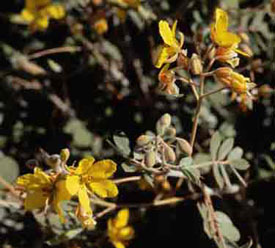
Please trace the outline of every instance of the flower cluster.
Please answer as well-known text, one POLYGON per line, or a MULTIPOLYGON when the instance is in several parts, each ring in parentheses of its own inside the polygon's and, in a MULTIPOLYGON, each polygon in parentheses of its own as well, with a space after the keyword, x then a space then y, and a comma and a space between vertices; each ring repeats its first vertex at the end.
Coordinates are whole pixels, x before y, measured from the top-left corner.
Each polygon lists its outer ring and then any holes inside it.
POLYGON ((173 22, 172 29, 167 22, 162 19, 159 23, 159 32, 164 43, 158 50, 155 66, 161 69, 158 75, 159 85, 160 90, 169 95, 178 95, 180 91, 175 81, 179 80, 190 85, 194 93, 199 92, 195 85, 199 85, 191 78, 185 78, 177 75, 177 72, 181 69, 188 71, 188 74, 196 76, 200 75, 204 77, 209 76, 214 76, 215 79, 226 87, 232 90, 234 97, 238 94, 241 96, 242 104, 245 105, 247 99, 252 97, 249 92, 256 85, 248 78, 230 69, 239 66, 239 59, 238 54, 248 57, 251 55, 239 49, 238 47, 241 41, 241 37, 233 32, 228 31, 228 15, 224 10, 217 8, 215 12, 214 21, 210 26, 210 35, 212 43, 209 46, 204 55, 200 53, 193 53, 191 57, 188 57, 187 50, 182 49, 184 42, 184 35, 179 31, 179 41, 177 37, 176 29, 177 25, 177 21, 173 22), (230 67, 217 68, 215 71, 209 72, 215 61, 218 61, 229 65, 230 67), (172 68, 171 65, 173 62, 177 62, 177 66, 172 68), (208 58, 210 60, 208 66, 204 67, 208 58))
POLYGON ((21 15, 22 19, 26 21, 29 24, 32 31, 41 30, 46 30, 49 24, 49 19, 53 18, 54 19, 62 19, 65 15, 65 10, 62 4, 53 4, 51 0, 25 0, 25 8, 22 10, 21 15))
POLYGON ((64 214, 61 205, 62 201, 69 200, 73 198, 78 198, 78 205, 75 211, 75 214, 82 224, 84 228, 92 229, 95 224, 93 217, 93 212, 90 203, 90 198, 96 195, 102 198, 111 197, 116 197, 118 194, 118 187, 108 178, 113 175, 116 170, 116 163, 111 160, 103 160, 96 162, 93 157, 84 158, 79 162, 77 167, 71 166, 67 166, 64 162, 68 159, 62 152, 59 161, 58 159, 53 169, 47 172, 42 171, 40 168, 35 168, 33 174, 27 174, 19 177, 16 183, 19 188, 26 193, 24 200, 24 206, 25 210, 29 211, 37 209, 43 209, 46 211, 50 206, 59 215, 62 222, 65 222, 64 214))

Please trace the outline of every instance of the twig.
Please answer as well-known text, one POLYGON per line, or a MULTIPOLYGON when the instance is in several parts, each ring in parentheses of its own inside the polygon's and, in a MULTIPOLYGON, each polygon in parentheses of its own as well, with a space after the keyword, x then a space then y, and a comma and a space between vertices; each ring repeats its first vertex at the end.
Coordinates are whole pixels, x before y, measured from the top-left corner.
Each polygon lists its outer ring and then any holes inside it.
POLYGON ((228 87, 221 87, 221 88, 211 91, 202 95, 201 98, 204 98, 211 95, 221 91, 227 88, 228 87))
POLYGON ((9 183, 3 178, 0 176, 0 184, 3 185, 5 189, 6 189, 12 194, 18 198, 18 197, 20 198, 18 193, 13 186, 9 183))
POLYGON ((77 47, 61 47, 49 49, 37 52, 30 55, 28 55, 29 60, 30 59, 35 59, 44 56, 52 54, 63 53, 67 53, 67 52, 71 53, 81 51, 81 47, 79 46, 75 46, 77 47))
POLYGON ((105 209, 94 216, 94 219, 98 219, 102 217, 110 212, 114 211, 116 208, 116 206, 111 206, 113 207, 109 207, 105 208, 105 209))
POLYGON ((204 197, 204 201, 206 205, 208 208, 210 216, 210 220, 209 221, 211 226, 214 231, 217 238, 218 243, 221 244, 221 247, 226 248, 226 247, 223 235, 222 234, 219 227, 217 218, 213 205, 211 198, 207 190, 206 191, 206 187, 203 183, 202 188, 202 192, 204 197))
POLYGON ((141 176, 133 176, 131 177, 130 177, 118 179, 113 180, 114 183, 116 184, 120 184, 128 182, 139 181, 141 178, 141 176))

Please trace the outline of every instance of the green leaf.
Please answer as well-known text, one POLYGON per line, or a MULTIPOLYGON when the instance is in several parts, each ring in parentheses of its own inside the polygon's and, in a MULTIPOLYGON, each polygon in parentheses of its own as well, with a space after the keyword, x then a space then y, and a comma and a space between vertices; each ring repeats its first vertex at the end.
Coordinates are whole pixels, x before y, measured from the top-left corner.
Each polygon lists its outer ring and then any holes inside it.
POLYGON ((220 147, 218 153, 218 160, 220 160, 220 161, 224 159, 225 159, 225 158, 232 149, 234 144, 234 140, 233 138, 229 138, 225 140, 220 147))
POLYGON ((249 162, 247 160, 243 159, 238 159, 230 161, 230 164, 234 167, 239 170, 247 170, 250 166, 249 162))
POLYGON ((235 242, 239 240, 240 238, 240 234, 238 230, 233 224, 231 220, 225 213, 218 211, 215 212, 218 220, 219 227, 223 236, 227 238, 229 240, 235 242))
POLYGON ((191 166, 193 161, 191 157, 184 157, 186 158, 182 158, 179 163, 181 167, 186 167, 191 166))
POLYGON ((128 165, 127 163, 122 163, 121 166, 125 172, 130 173, 136 172, 137 170, 136 166, 132 165, 128 165))
POLYGON ((212 168, 213 170, 213 175, 217 184, 220 189, 222 189, 224 186, 224 180, 221 174, 219 166, 221 165, 215 164, 214 164, 212 168))
POLYGON ((211 139, 210 144, 210 151, 212 160, 216 161, 218 149, 221 143, 221 138, 219 132, 215 132, 211 139))
POLYGON ((122 132, 118 134, 113 136, 113 139, 115 144, 118 148, 121 153, 126 156, 128 156, 131 152, 129 140, 125 133, 123 132, 122 132))
MULTIPOLYGON (((17 161, 16 161, 12 158, 7 156, 3 156, 1 157, 0 158, 0 175, 3 179, 9 183, 13 183, 18 176, 19 174, 19 167, 17 161)), ((3 189, 3 187, 0 183, 0 189, 3 189)))
POLYGON ((239 147, 235 147, 229 154, 228 156, 228 160, 232 160, 241 159, 243 155, 243 149, 239 147))

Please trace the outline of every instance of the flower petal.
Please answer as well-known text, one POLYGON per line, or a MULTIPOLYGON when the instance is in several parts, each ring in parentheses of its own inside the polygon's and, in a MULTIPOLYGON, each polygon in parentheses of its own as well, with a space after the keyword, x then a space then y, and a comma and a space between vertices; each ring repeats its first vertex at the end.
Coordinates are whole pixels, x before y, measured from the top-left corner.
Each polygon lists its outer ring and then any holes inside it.
POLYGON ((79 201, 81 206, 88 215, 91 215, 92 214, 92 210, 90 206, 90 201, 89 197, 87 193, 87 190, 85 186, 82 186, 79 191, 78 194, 79 201))
POLYGON ((76 174, 81 175, 82 175, 88 172, 88 171, 91 167, 93 164, 95 160, 92 156, 85 158, 81 160, 78 164, 78 166, 75 171, 76 174))
POLYGON ((120 241, 112 241, 112 242, 115 247, 116 248, 125 248, 125 245, 120 241))
POLYGON ((89 186, 91 190, 92 191, 99 196, 103 198, 110 197, 116 197, 118 194, 118 189, 116 185, 110 180, 108 180, 104 179, 106 180, 101 180, 95 181, 90 183, 89 186))
POLYGON ((47 6, 44 10, 46 15, 47 15, 55 19, 62 19, 65 15, 65 10, 63 6, 59 4, 54 4, 47 6))
POLYGON ((134 229, 132 227, 128 226, 121 228, 119 231, 118 235, 119 239, 124 240, 129 240, 133 238, 134 234, 134 229))
POLYGON ((66 178, 66 183, 65 185, 67 190, 71 196, 76 195, 78 192, 80 188, 80 177, 76 175, 68 175, 66 178))
POLYGON ((119 211, 115 219, 114 220, 114 226, 117 228, 121 228, 127 226, 129 219, 129 209, 123 209, 119 211))
POLYGON ((161 50, 159 51, 155 65, 157 68, 161 68, 162 66, 167 60, 169 56, 168 51, 167 53, 167 48, 163 46, 159 49, 161 50))
POLYGON ((88 173, 88 175, 96 179, 104 179, 108 178, 113 175, 117 168, 116 163, 113 161, 108 159, 106 160, 102 160, 97 162, 92 165, 87 173, 88 173))
POLYGON ((168 46, 173 46, 174 44, 175 38, 172 31, 169 26, 168 22, 163 20, 162 19, 159 23, 159 31, 162 38, 165 44, 170 45, 168 46))
POLYGON ((42 189, 38 189, 36 190, 32 190, 28 192, 24 202, 24 207, 27 211, 35 209, 39 209, 45 206, 46 204, 47 199, 49 198, 50 194, 43 192, 42 189))
POLYGON ((223 10, 219 8, 217 8, 215 14, 215 28, 217 33, 222 32, 226 32, 228 28, 228 17, 227 13, 223 10))
POLYGON ((35 18, 33 13, 27 9, 23 9, 21 13, 21 16, 23 19, 24 20, 27 22, 32 22, 35 18))

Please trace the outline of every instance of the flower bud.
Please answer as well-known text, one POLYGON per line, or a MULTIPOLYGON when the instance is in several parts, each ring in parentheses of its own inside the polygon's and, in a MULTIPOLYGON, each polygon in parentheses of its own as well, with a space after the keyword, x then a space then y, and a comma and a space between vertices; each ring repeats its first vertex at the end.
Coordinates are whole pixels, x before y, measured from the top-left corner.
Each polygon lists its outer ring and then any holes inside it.
POLYGON ((164 154, 166 161, 173 162, 176 160, 176 155, 174 151, 170 146, 166 144, 164 148, 164 154))
POLYGON ((165 127, 169 127, 171 124, 171 115, 167 113, 165 114, 159 119, 159 123, 163 126, 165 127))
POLYGON ((248 35, 246 33, 242 32, 240 33, 239 34, 240 37, 244 43, 249 44, 250 43, 250 39, 248 35))
POLYGON ((265 85, 260 86, 258 90, 258 95, 263 97, 265 98, 269 97, 274 90, 267 84, 263 84, 265 85))
POLYGON ((173 127, 168 127, 165 131, 165 135, 169 136, 170 137, 175 137, 176 133, 176 129, 173 127))
POLYGON ((95 22, 93 25, 93 27, 99 35, 101 35, 108 31, 108 23, 106 19, 104 18, 100 18, 102 19, 99 19, 96 21, 95 22))
POLYGON ((60 157, 62 162, 66 163, 69 158, 70 154, 70 150, 66 148, 64 149, 62 149, 60 153, 60 157))
POLYGON ((250 47, 246 44, 240 44, 240 47, 242 51, 243 51, 248 55, 250 56, 248 57, 252 57, 253 55, 253 53, 250 47))
POLYGON ((152 151, 150 151, 145 154, 145 165, 148 167, 153 167, 155 165, 156 161, 156 156, 155 152, 151 150, 152 151))
POLYGON ((185 70, 188 70, 189 66, 189 59, 186 54, 187 54, 187 52, 183 50, 181 53, 179 53, 177 60, 177 66, 181 67, 185 70))
POLYGON ((197 54, 192 54, 192 56, 190 62, 191 71, 194 75, 198 75, 202 73, 203 69, 202 65, 202 61, 201 60, 197 54))
POLYGON ((187 140, 181 138, 177 138, 177 140, 178 146, 181 152, 185 152, 186 153, 190 156, 192 155, 192 150, 193 150, 191 146, 187 140))
POLYGON ((208 58, 211 60, 215 57, 216 53, 216 49, 217 48, 213 47, 208 54, 208 58))
POLYGON ((137 138, 136 143, 138 146, 143 146, 147 145, 150 141, 150 139, 148 135, 141 135, 137 138))

